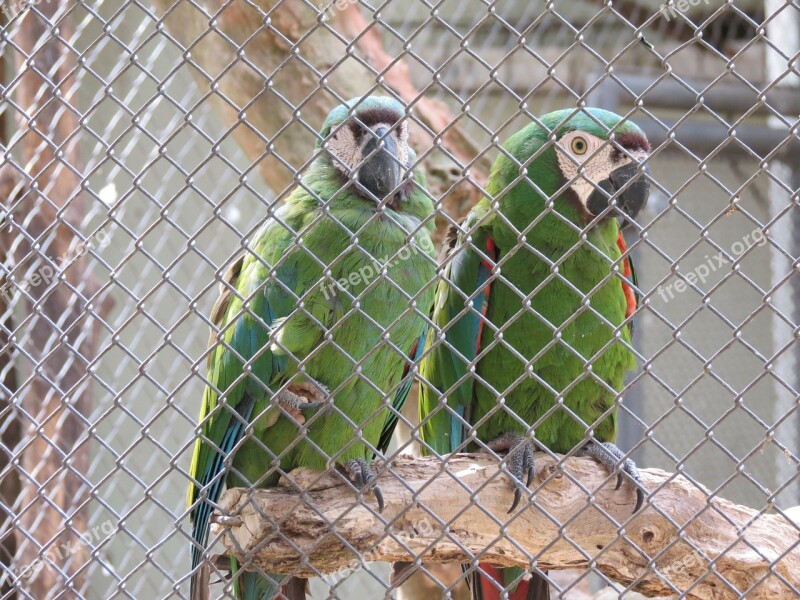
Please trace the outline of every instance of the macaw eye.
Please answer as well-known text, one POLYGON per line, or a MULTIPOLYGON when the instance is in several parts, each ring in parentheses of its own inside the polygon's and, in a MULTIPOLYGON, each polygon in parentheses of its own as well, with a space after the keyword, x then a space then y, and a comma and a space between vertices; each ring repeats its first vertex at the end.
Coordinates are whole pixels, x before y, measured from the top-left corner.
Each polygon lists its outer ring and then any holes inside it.
POLYGON ((578 155, 582 155, 586 153, 588 149, 588 145, 586 140, 581 137, 575 137, 571 142, 571 150, 574 154, 578 155))

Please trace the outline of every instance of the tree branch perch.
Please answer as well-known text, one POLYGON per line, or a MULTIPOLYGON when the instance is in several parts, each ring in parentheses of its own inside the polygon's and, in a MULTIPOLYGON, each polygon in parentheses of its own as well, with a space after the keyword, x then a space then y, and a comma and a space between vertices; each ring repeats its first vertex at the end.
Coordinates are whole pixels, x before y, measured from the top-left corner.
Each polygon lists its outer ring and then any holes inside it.
POLYGON ((589 567, 591 562, 609 578, 649 596, 669 596, 684 592, 695 598, 737 598, 746 591, 748 600, 797 597, 790 586, 800 589, 800 536, 795 525, 780 515, 765 515, 719 498, 708 499, 707 492, 683 476, 652 469, 641 470, 650 495, 644 509, 631 519, 635 496, 629 482, 614 491, 614 478, 590 458, 569 458, 560 465, 546 454, 538 454, 534 505, 508 516, 514 490, 507 475, 499 475, 497 460, 486 454, 465 454, 448 457, 444 471, 440 457, 397 457, 378 479, 387 504, 383 513, 378 515, 373 496, 354 503, 352 489, 336 474, 297 469, 276 488, 250 491, 240 488, 229 490, 220 501, 226 516, 216 512, 212 533, 221 534, 227 553, 266 571, 309 576, 351 568, 368 561, 470 562, 470 554, 495 565, 530 567, 534 556, 538 567, 545 570, 589 567))

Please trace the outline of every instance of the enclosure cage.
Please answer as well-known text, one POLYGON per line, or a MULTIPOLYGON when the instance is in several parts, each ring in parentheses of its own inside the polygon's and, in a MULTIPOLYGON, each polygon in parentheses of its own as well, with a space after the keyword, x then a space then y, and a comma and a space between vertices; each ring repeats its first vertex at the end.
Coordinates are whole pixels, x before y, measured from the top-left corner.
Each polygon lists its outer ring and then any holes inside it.
MULTIPOLYGON (((637 364, 617 399, 618 445, 649 477, 644 512, 618 520, 604 513, 615 535, 587 549, 568 523, 554 525, 553 543, 534 552, 515 548, 498 520, 498 545, 527 556, 531 570, 546 562, 552 598, 609 598, 636 594, 709 598, 788 598, 800 595, 800 539, 792 508, 800 503, 798 474, 798 260, 800 245, 798 153, 800 5, 792 0, 697 0, 534 1, 516 0, 5 0, 1 6, 0 116, 2 228, 0 363, 2 598, 190 598, 192 528, 185 496, 207 375, 209 329, 220 332, 209 316, 231 265, 242 252, 252 253, 257 233, 298 185, 318 152, 326 113, 347 99, 379 94, 399 101, 435 210, 419 227, 432 222, 438 256, 446 228, 458 224, 486 191, 492 165, 510 135, 555 109, 603 108, 639 125, 649 140, 650 202, 626 231, 627 252, 637 265, 639 297, 633 341, 637 364), (702 496, 704 509, 676 516, 675 505, 659 504, 658 490, 683 485, 685 505, 702 496), (699 545, 692 528, 720 523, 719 539, 699 545), (644 526, 668 532, 650 547, 640 541, 644 526), (574 562, 553 563, 553 552, 567 545, 574 562)), ((406 549, 418 568, 399 581, 388 563, 342 534, 340 569, 310 579, 311 598, 468 598, 470 593, 459 560, 426 562, 438 544, 466 544, 462 521, 443 522, 428 508, 425 531, 402 532, 402 515, 378 513, 372 495, 352 495, 353 514, 383 527, 393 549, 406 549)), ((418 409, 419 368, 411 363, 404 380, 414 382, 385 457, 400 464, 421 452, 418 409)), ((631 494, 598 466, 604 491, 583 488, 584 504, 631 494)), ((212 567, 211 598, 237 598, 222 563, 212 567)), ((297 564, 313 572, 316 558, 298 546, 297 564)), ((426 493, 423 485, 409 491, 412 505, 426 493)), ((227 552, 219 535, 211 555, 227 552)), ((536 484, 540 496, 553 481, 555 476, 536 484)), ((378 478, 400 478, 389 465, 378 478)))

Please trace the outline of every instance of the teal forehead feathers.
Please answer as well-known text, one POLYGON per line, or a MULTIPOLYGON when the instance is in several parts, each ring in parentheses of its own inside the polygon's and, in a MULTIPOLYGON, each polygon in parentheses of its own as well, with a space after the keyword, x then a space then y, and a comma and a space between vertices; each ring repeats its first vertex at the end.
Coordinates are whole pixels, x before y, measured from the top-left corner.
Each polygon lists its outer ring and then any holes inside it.
POLYGON ((542 117, 539 121, 551 132, 555 132, 557 139, 572 131, 580 130, 602 139, 608 139, 608 134, 612 129, 616 134, 635 133, 644 135, 640 128, 631 121, 625 121, 621 116, 606 110, 594 108, 586 108, 578 112, 568 109, 552 112, 542 117))
POLYGON ((358 113, 375 110, 385 110, 395 112, 401 115, 405 115, 405 107, 399 102, 393 98, 382 96, 370 96, 362 98, 353 98, 338 106, 332 109, 328 115, 319 133, 320 137, 315 144, 318 149, 334 128, 344 122, 352 115, 358 115, 358 113))
MULTIPOLYGON (((535 153, 549 141, 551 135, 555 134, 557 139, 572 131, 583 131, 604 140, 608 139, 609 134, 612 129, 617 137, 632 134, 646 139, 641 129, 634 123, 612 112, 596 108, 584 108, 577 112, 573 109, 565 109, 549 113, 528 125, 509 138, 505 146, 519 161, 524 161, 535 153)), ((555 151, 551 147, 544 152, 548 154, 555 151)))

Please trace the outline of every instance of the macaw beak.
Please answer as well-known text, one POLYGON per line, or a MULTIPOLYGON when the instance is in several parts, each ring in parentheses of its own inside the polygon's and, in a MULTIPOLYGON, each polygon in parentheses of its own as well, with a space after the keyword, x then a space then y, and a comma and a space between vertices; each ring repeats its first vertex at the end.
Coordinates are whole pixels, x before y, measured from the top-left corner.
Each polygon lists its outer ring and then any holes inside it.
POLYGON ((387 127, 378 126, 362 148, 362 155, 364 161, 358 172, 358 182, 376 198, 382 200, 397 188, 401 181, 403 174, 403 170, 398 153, 397 143, 387 127))
POLYGON ((588 211, 593 215, 598 215, 608 207, 612 196, 616 194, 616 206, 626 215, 626 220, 635 218, 647 202, 650 187, 648 167, 637 162, 631 162, 612 171, 607 179, 598 184, 598 188, 593 191, 586 204, 588 211), (621 194, 617 192, 627 184, 626 188, 621 194), (641 166, 641 175, 639 170, 641 166))

